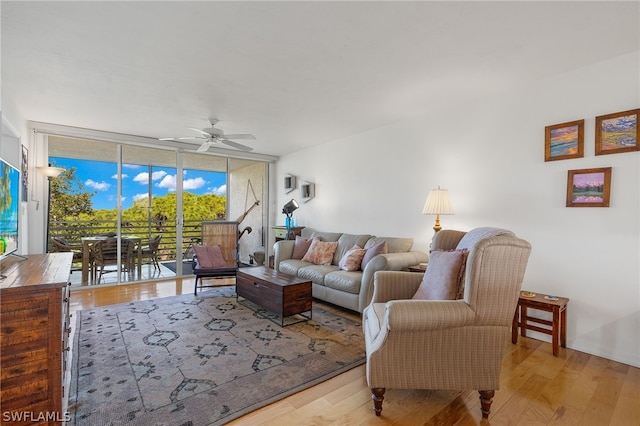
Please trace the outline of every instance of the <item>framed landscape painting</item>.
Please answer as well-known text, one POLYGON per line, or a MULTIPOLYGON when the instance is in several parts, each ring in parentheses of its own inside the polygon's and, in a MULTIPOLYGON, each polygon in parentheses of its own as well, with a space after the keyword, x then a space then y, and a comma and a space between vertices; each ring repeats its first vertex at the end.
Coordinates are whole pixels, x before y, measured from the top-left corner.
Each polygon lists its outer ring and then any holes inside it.
POLYGON ((584 119, 580 120, 553 125, 545 127, 545 161, 550 161, 577 158, 582 158, 584 155, 584 119))
POLYGON ((595 154, 600 155, 636 151, 640 150, 640 131, 638 125, 638 120, 640 113, 640 109, 635 109, 596 117, 595 154))
POLYGON ((612 167, 598 168, 575 170, 568 170, 566 207, 609 207, 610 199, 611 173, 612 167))

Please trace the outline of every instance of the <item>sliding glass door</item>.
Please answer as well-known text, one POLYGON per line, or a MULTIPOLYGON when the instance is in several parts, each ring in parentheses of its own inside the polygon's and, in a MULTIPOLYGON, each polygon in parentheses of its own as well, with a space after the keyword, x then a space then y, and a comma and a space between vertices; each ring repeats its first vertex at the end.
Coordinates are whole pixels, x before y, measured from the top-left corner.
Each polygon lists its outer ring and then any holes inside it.
POLYGON ((237 220, 240 224, 240 263, 250 265, 263 260, 267 218, 267 164, 259 161, 231 159, 219 156, 195 153, 185 153, 176 150, 49 136, 49 159, 52 164, 66 169, 52 203, 50 222, 51 235, 65 238, 82 247, 86 255, 81 274, 72 274, 72 285, 83 286, 168 278, 179 276, 190 276, 194 245, 202 243, 202 222, 216 220, 237 220), (131 240, 135 245, 131 261, 123 260, 122 253, 117 257, 115 269, 118 273, 100 275, 95 252, 91 250, 96 240, 110 236, 120 241, 131 240), (72 211, 62 209, 62 205, 72 205, 72 199, 84 200, 83 209, 72 211))

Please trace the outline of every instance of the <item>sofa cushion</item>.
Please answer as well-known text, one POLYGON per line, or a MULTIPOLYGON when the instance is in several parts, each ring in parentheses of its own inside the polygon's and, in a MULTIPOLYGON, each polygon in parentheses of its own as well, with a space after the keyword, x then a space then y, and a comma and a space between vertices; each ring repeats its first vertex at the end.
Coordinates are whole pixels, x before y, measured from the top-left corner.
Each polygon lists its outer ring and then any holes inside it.
POLYGON ((298 260, 302 259, 307 252, 313 240, 311 239, 304 238, 300 236, 296 236, 292 259, 298 259, 298 260))
POLYGON ((381 241, 367 247, 365 246, 366 251, 363 257, 361 264, 361 269, 364 270, 369 261, 379 254, 387 254, 388 250, 386 241, 381 241))
POLYGON ((413 238, 407 238, 385 237, 372 237, 366 244, 363 248, 368 248, 374 245, 383 241, 387 243, 388 253, 396 253, 409 252, 413 245, 413 238))
POLYGON ((469 250, 454 250, 448 251, 436 250, 431 253, 430 260, 420 285, 412 299, 431 300, 453 300, 458 299, 461 294, 461 290, 464 277, 464 273, 468 251, 469 250))
POLYGON ((367 250, 364 249, 357 245, 355 245, 349 250, 348 250, 340 260, 338 265, 341 270, 348 271, 357 271, 361 269, 362 260, 367 250))
POLYGON ((338 241, 342 233, 325 232, 321 232, 315 231, 311 234, 311 239, 313 239, 317 237, 322 241, 329 242, 334 242, 338 241))
POLYGON ((222 253, 221 249, 219 245, 210 246, 202 245, 197 245, 193 247, 197 257, 197 261, 201 268, 209 268, 226 267, 227 263, 222 253))
POLYGON ((333 259, 338 243, 336 242, 326 242, 322 241, 317 237, 315 237, 312 242, 308 250, 302 259, 304 261, 310 262, 317 265, 328 265, 332 263, 333 259))
POLYGON ((298 277, 307 280, 309 280, 316 284, 324 285, 325 277, 330 273, 338 270, 338 267, 334 265, 310 265, 298 269, 297 274, 298 277))
POLYGON ((327 273, 324 278, 324 284, 327 288, 331 288, 337 290, 354 294, 358 294, 360 290, 363 273, 360 271, 351 272, 339 270, 333 272, 327 273))
POLYGON ((335 265, 339 265, 340 260, 344 257, 345 254, 355 246, 359 246, 359 248, 363 248, 366 243, 371 237, 370 235, 362 234, 363 235, 350 234, 342 234, 338 240, 338 244, 332 263, 335 265))
POLYGON ((287 259, 281 261, 279 265, 279 271, 290 275, 297 276, 299 269, 307 266, 314 265, 311 263, 300 260, 294 259, 287 259))

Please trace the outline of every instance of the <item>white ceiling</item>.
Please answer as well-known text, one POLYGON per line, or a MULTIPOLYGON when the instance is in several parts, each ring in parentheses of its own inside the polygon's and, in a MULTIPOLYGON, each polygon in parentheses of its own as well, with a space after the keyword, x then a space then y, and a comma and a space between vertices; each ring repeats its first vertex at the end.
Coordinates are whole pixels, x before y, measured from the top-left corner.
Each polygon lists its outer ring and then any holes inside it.
POLYGON ((639 1, 627 2, 363 2, 178 2, 156 1, 122 2, 1 2, 2 92, 28 120, 156 138, 195 135, 184 126, 208 127, 207 117, 216 116, 225 133, 253 133, 257 141, 242 141, 259 153, 279 155, 345 137, 434 110, 454 107, 469 100, 640 49, 639 1))

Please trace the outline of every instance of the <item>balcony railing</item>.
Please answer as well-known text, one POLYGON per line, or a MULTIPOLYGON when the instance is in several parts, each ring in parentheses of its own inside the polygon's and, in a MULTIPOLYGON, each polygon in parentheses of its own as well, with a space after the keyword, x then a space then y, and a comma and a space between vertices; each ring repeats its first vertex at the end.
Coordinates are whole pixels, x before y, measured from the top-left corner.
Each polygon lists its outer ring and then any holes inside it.
MULTIPOLYGON (((176 228, 176 222, 167 220, 160 223, 152 221, 122 221, 122 236, 136 236, 142 238, 143 243, 155 235, 162 234, 162 238, 159 250, 159 260, 176 260, 177 247, 176 228)), ((81 239, 85 237, 91 237, 105 235, 115 235, 118 223, 114 220, 97 220, 83 221, 76 220, 72 221, 51 221, 49 227, 50 237, 61 237, 73 245, 81 245, 81 239)), ((201 240, 201 226, 202 220, 185 220, 183 227, 183 253, 187 251, 190 246, 201 240)), ((49 251, 56 251, 49 240, 49 251)))

